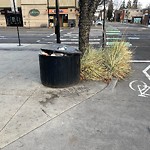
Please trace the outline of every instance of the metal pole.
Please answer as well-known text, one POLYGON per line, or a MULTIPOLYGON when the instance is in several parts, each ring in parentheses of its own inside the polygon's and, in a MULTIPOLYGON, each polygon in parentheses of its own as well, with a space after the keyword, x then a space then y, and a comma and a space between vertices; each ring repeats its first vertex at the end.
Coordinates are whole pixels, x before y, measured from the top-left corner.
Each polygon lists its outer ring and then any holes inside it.
POLYGON ((58 0, 56 0, 56 19, 55 32, 57 40, 57 43, 61 43, 60 38, 60 26, 59 13, 59 5, 58 0))
POLYGON ((48 17, 48 28, 50 24, 49 21, 49 0, 47 0, 47 5, 48 17))
POLYGON ((103 38, 102 47, 104 50, 105 46, 106 42, 105 44, 106 41, 106 36, 105 25, 105 21, 106 17, 105 19, 106 13, 106 11, 105 0, 104 1, 104 6, 103 19, 103 38))
POLYGON ((14 0, 13 1, 14 10, 15 16, 15 20, 17 29, 17 33, 18 37, 19 46, 21 46, 20 38, 18 25, 17 18, 16 14, 17 15, 16 9, 16 5, 14 0))

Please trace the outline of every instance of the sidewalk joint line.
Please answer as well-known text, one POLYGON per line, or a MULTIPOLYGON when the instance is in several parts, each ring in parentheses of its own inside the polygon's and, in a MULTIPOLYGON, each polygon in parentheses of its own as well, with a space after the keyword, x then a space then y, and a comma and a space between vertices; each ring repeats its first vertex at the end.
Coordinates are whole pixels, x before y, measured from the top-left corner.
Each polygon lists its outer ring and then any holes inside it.
MULTIPOLYGON (((104 88, 97 92, 91 95, 91 96, 84 100, 80 102, 65 110, 59 114, 48 120, 43 123, 39 126, 35 128, 27 133, 26 133, 23 135, 19 137, 13 141, 9 143, 3 147, 1 148, 4 148, 18 140, 27 135, 39 128, 43 126, 49 122, 55 119, 56 118, 57 118, 65 113, 78 106, 84 102, 87 101, 95 95, 102 92, 103 91, 110 85, 108 83, 104 88)), ((42 110, 46 115, 48 114, 46 113, 42 110)), ((32 95, 26 100, 27 101, 32 95)), ((36 90, 32 93, 33 94, 36 90)), ((15 115, 17 113, 16 111, 15 115)), ((21 108, 23 105, 20 107, 21 108)))
POLYGON ((38 89, 35 89, 31 94, 30 96, 29 94, 29 96, 25 101, 18 109, 12 116, 8 121, 2 128, 0 131, 0 134, 4 129, 15 116, 24 105, 31 97, 36 91, 38 89))

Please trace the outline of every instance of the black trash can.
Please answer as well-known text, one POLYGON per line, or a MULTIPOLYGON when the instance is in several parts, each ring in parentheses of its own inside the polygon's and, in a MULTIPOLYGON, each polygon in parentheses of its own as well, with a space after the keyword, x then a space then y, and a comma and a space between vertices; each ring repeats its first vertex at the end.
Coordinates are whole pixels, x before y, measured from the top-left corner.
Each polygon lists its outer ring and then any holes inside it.
POLYGON ((59 88, 61 87, 65 87, 78 83, 80 79, 80 58, 81 52, 77 50, 77 49, 73 47, 60 44, 53 44, 42 48, 41 51, 41 53, 39 55, 40 75, 42 84, 45 86, 51 87, 55 87, 59 88))

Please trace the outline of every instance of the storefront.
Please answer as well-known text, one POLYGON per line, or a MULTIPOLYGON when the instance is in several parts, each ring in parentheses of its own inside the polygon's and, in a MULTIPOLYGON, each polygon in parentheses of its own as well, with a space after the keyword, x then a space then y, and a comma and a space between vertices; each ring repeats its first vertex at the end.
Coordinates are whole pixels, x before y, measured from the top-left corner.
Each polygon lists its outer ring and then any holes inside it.
MULTIPOLYGON (((63 27, 75 27, 77 24, 78 17, 76 13, 77 13, 75 9, 73 8, 65 8, 61 9, 60 7, 59 11, 60 21, 59 19, 60 23, 60 26, 63 27)), ((56 14, 56 10, 54 9, 49 9, 49 15, 48 13, 49 19, 49 27, 54 27, 55 25, 56 14)))
MULTIPOLYGON (((60 26, 63 27, 67 27, 68 25, 68 9, 59 9, 60 18, 59 22, 60 20, 60 26)), ((48 13, 49 19, 49 27, 54 27, 55 25, 56 14, 56 10, 54 9, 49 9, 49 15, 48 13)))
MULTIPOLYGON (((1 27, 10 26, 16 26, 18 23, 18 26, 21 26, 29 28, 32 27, 53 27, 55 26, 56 18, 55 1, 51 1, 49 0, 45 1, 41 0, 34 1, 28 0, 14 0, 17 5, 16 5, 17 10, 15 15, 13 4, 13 0, 0 0, 0 25, 1 27)), ((63 27, 73 27, 78 26, 78 21, 79 15, 77 2, 76 1, 78 0, 71 0, 67 1, 65 0, 61 0, 63 1, 58 1, 60 2, 59 6, 60 22, 60 26, 63 27)))

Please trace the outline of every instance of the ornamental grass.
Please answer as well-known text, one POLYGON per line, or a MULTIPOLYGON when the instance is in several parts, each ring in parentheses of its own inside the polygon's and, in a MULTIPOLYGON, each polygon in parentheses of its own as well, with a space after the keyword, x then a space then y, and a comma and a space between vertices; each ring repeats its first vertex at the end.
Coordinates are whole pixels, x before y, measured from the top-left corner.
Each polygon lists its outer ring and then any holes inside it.
POLYGON ((96 50, 96 49, 89 47, 91 48, 87 51, 86 51, 81 60, 81 79, 88 80, 100 80, 105 82, 109 82, 113 79, 111 78, 123 79, 128 76, 131 70, 131 66, 130 61, 132 58, 132 53, 131 51, 124 41, 120 41, 122 42, 114 42, 114 44, 110 47, 103 49, 96 50))

